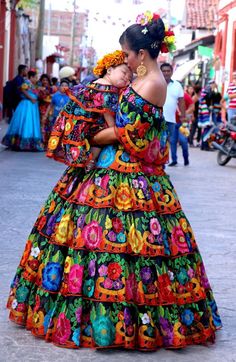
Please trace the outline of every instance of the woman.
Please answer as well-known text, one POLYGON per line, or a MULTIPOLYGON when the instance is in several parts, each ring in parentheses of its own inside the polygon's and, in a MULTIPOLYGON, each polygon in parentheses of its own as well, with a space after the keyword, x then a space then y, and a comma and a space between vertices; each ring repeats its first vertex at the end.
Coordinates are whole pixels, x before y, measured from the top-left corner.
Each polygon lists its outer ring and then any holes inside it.
POLYGON ((163 22, 158 15, 147 12, 137 18, 137 23, 128 28, 121 36, 120 41, 129 66, 137 75, 131 86, 126 89, 121 97, 114 131, 107 129, 94 136, 94 142, 101 144, 118 140, 116 144, 104 147, 99 157, 96 169, 85 175, 79 168, 68 168, 51 193, 36 222, 28 240, 19 268, 13 282, 8 304, 11 319, 31 330, 34 335, 40 336, 61 346, 74 348, 83 347, 105 348, 118 347, 148 351, 162 347, 181 348, 189 344, 213 342, 215 337, 215 329, 221 326, 216 306, 191 227, 182 210, 175 191, 163 169, 168 157, 166 125, 162 115, 162 107, 165 101, 166 85, 156 61, 160 50, 167 51, 173 43, 170 33, 165 31, 163 22))
POLYGON ((47 146, 48 140, 50 136, 51 127, 50 126, 50 116, 49 111, 51 103, 51 98, 53 91, 53 89, 51 85, 51 81, 48 75, 46 74, 42 74, 39 80, 39 105, 40 115, 41 127, 43 138, 43 142, 45 147, 47 146))
POLYGON ((194 88, 194 93, 192 97, 192 98, 194 105, 194 110, 193 115, 194 115, 190 130, 189 142, 190 146, 194 146, 194 142, 195 133, 197 133, 196 139, 197 141, 197 146, 200 146, 201 134, 201 128, 198 127, 198 118, 199 106, 199 102, 201 95, 201 86, 197 85, 194 88))
POLYGON ((25 151, 43 151, 42 138, 40 127, 40 122, 38 104, 38 95, 36 87, 37 80, 37 76, 35 71, 28 71, 28 78, 21 86, 21 95, 22 99, 18 105, 9 125, 7 132, 2 141, 3 144, 14 150, 25 151))

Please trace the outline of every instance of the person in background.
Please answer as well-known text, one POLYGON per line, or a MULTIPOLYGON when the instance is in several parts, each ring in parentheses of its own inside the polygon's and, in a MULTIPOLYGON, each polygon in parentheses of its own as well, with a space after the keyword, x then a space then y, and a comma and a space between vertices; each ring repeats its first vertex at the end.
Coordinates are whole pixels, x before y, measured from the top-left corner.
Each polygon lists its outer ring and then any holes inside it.
MULTIPOLYGON (((165 118, 167 123, 169 134, 169 138, 171 153, 171 157, 172 161, 167 165, 171 167, 177 165, 177 146, 179 137, 179 129, 180 125, 176 125, 176 115, 177 107, 179 110, 179 120, 180 124, 186 120, 185 112, 184 91, 182 85, 177 81, 171 79, 173 72, 173 68, 171 64, 167 63, 163 63, 160 67, 166 81, 167 85, 167 95, 165 103, 163 109, 165 118)), ((184 162, 188 165, 189 163, 187 149, 184 141, 183 151, 184 149, 184 162)))
POLYGON ((200 146, 201 136, 201 129, 202 128, 198 127, 198 119, 199 105, 199 101, 201 94, 201 87, 200 85, 196 85, 194 88, 194 93, 192 96, 192 98, 194 105, 193 117, 190 129, 189 141, 189 145, 192 146, 194 146, 194 141, 195 135, 197 132, 196 139, 197 143, 196 146, 198 147, 200 146))
POLYGON ((201 150, 206 151, 214 151, 214 150, 209 143, 212 135, 218 132, 221 121, 221 102, 222 96, 218 89, 218 88, 214 80, 210 80, 207 87, 202 90, 200 99, 199 108, 199 117, 198 126, 202 128, 201 139, 201 150))
POLYGON ((11 118, 19 103, 22 99, 21 88, 21 86, 27 78, 28 69, 28 65, 20 64, 18 67, 18 73, 16 77, 6 83, 6 84, 3 91, 3 113, 9 117, 8 122, 10 122, 11 118))
POLYGON ((50 136, 50 128, 49 111, 51 103, 51 98, 53 93, 53 89, 51 83, 50 77, 45 73, 41 75, 41 76, 38 83, 39 97, 39 103, 40 117, 42 134, 43 138, 43 142, 46 148, 46 146, 48 142, 48 140, 50 136))
POLYGON ((65 79, 62 79, 60 83, 59 88, 52 96, 50 105, 47 109, 47 113, 45 114, 45 118, 49 120, 48 125, 48 132, 50 136, 54 124, 60 112, 69 100, 69 96, 66 94, 66 90, 67 90, 69 86, 69 82, 65 79))
POLYGON ((14 113, 10 124, 8 128, 7 132, 1 143, 13 150, 22 151, 43 151, 42 137, 40 127, 40 120, 38 104, 38 92, 36 87, 37 79, 37 74, 33 71, 28 71, 28 79, 25 79, 20 88, 21 96, 21 100, 16 109, 14 113))
POLYGON ((185 110, 186 120, 183 122, 180 121, 180 115, 179 108, 177 108, 176 115, 175 136, 174 136, 176 140, 177 140, 175 153, 177 154, 177 145, 179 144, 181 147, 184 161, 184 165, 187 166, 189 165, 189 157, 188 142, 189 130, 190 124, 192 120, 194 108, 194 104, 190 95, 185 91, 184 90, 184 94, 185 110))
POLYGON ((75 74, 75 70, 71 67, 69 66, 65 66, 61 68, 59 72, 59 76, 60 80, 62 79, 67 80, 69 84, 69 88, 70 88, 77 85, 75 74))
POLYGON ((54 93, 58 91, 60 84, 60 82, 59 82, 57 77, 53 77, 51 78, 52 92, 54 93))
POLYGON ((229 98, 227 112, 227 121, 231 123, 231 119, 236 116, 236 71, 234 71, 232 75, 232 79, 230 83, 229 84, 227 91, 228 97, 229 98))

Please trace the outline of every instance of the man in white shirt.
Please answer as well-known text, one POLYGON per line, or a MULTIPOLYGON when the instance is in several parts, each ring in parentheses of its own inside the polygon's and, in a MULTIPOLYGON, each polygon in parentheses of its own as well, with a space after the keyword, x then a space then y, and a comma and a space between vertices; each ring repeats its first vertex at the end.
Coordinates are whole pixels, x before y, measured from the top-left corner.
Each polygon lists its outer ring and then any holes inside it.
POLYGON ((177 166, 177 145, 179 140, 182 147, 184 160, 184 164, 187 166, 189 164, 188 155, 188 141, 185 136, 185 140, 182 136, 180 141, 179 136, 179 128, 181 123, 185 121, 185 112, 184 91, 182 85, 177 81, 171 79, 173 72, 173 68, 171 64, 167 63, 163 63, 161 66, 161 70, 167 83, 167 95, 165 103, 163 109, 165 119, 167 123, 169 134, 169 139, 171 151, 171 155, 172 161, 169 166, 177 166), (180 114, 180 124, 176 125, 176 113, 178 107, 180 114))

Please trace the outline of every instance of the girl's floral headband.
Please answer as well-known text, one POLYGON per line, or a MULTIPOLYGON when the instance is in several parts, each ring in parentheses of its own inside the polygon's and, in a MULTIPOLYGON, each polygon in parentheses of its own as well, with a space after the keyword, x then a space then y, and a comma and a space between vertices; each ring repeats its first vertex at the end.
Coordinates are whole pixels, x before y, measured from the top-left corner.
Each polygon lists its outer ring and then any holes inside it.
POLYGON ((110 67, 114 67, 124 63, 125 58, 125 54, 124 52, 120 50, 117 50, 112 53, 107 54, 97 62, 97 64, 93 69, 93 73, 97 76, 101 76, 103 75, 105 70, 106 70, 110 67))
MULTIPOLYGON (((150 24, 154 21, 159 19, 160 15, 156 13, 152 13, 151 11, 147 11, 142 14, 138 15, 136 19, 136 24, 138 24, 142 26, 143 27, 142 32, 145 36, 148 32, 148 28, 145 26, 149 24, 150 24)), ((163 41, 161 44, 161 52, 164 53, 172 52, 176 49, 175 42, 175 35, 173 31, 167 27, 165 25, 165 36, 163 41)), ((160 42, 156 41, 150 46, 153 48, 157 48, 157 47, 159 43, 160 42)))

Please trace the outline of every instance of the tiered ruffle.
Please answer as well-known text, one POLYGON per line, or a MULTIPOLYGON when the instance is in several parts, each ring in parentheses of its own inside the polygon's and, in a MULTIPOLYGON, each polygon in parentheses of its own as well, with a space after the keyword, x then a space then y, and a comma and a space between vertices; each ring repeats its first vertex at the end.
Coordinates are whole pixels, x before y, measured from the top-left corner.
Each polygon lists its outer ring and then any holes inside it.
POLYGON ((146 176, 142 173, 122 173, 109 169, 98 169, 85 175, 83 170, 68 169, 54 188, 40 214, 28 239, 25 250, 12 285, 8 305, 11 320, 31 330, 33 334, 61 346, 74 348, 85 347, 105 348, 122 347, 129 349, 154 350, 161 347, 172 348, 181 348, 187 345, 214 342, 215 330, 222 326, 200 254, 197 247, 191 227, 183 212, 175 191, 167 175, 157 176, 146 176))

